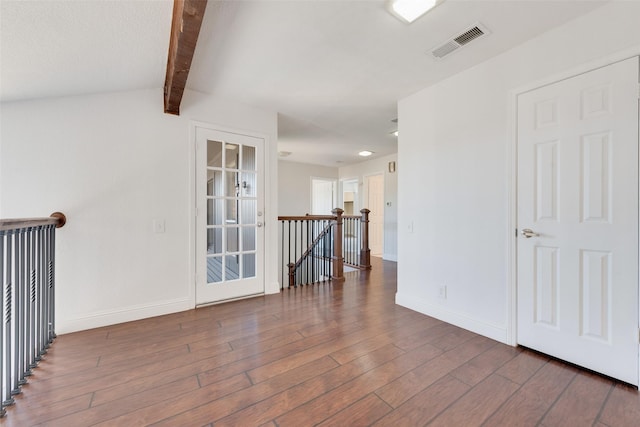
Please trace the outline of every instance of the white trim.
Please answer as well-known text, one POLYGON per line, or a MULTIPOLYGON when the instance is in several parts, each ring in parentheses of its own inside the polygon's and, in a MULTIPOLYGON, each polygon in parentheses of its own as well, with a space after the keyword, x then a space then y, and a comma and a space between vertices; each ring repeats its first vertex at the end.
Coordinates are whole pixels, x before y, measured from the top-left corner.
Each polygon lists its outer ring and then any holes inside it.
POLYGON ((507 331, 504 326, 489 322, 482 322, 464 313, 453 311, 441 306, 433 304, 421 298, 411 295, 396 293, 395 303, 399 305, 440 320, 495 340, 503 343, 507 343, 507 331))
POLYGON ((506 253, 508 258, 506 275, 507 279, 506 296, 506 343, 512 346, 517 346, 517 325, 516 321, 517 317, 516 309, 517 305, 517 242, 515 234, 515 229, 517 225, 517 98, 518 94, 511 92, 508 95, 508 118, 509 116, 506 153, 507 191, 507 226, 506 253))
POLYGON ((384 260, 396 262, 398 261, 398 258, 396 254, 385 254, 387 253, 383 254, 382 259, 384 260))
MULTIPOLYGON (((508 281, 506 296, 507 300, 506 339, 506 344, 517 346, 517 243, 515 232, 517 224, 517 99, 520 94, 603 67, 635 57, 640 56, 640 44, 636 46, 572 68, 545 78, 530 83, 510 91, 508 95, 508 115, 509 119, 508 128, 509 135, 507 145, 507 181, 509 186, 507 207, 508 211, 508 238, 506 243, 509 260, 507 267, 506 276, 508 281)), ((640 308, 640 291, 639 293, 638 307, 640 308)), ((638 361, 640 372, 640 349, 638 361)), ((638 321, 640 330, 640 317, 638 321)))
POLYGON ((520 94, 526 92, 570 78, 600 68, 640 55, 640 44, 633 47, 584 64, 579 65, 572 68, 532 82, 521 86, 510 91, 511 96, 520 94))
POLYGON ((197 282, 196 273, 196 260, 195 256, 196 252, 196 241, 195 237, 196 231, 196 155, 196 131, 198 126, 194 122, 190 122, 188 128, 188 151, 189 162, 188 169, 189 176, 188 183, 188 213, 189 217, 188 222, 188 228, 189 232, 188 241, 188 276, 187 280, 188 286, 188 296, 191 308, 195 308, 196 304, 196 294, 195 290, 197 282))
POLYGON ((280 293, 280 285, 278 280, 280 276, 279 262, 278 237, 279 223, 277 218, 278 214, 278 155, 274 145, 278 142, 273 140, 268 134, 262 133, 253 133, 259 135, 264 141, 264 225, 265 229, 264 246, 265 254, 264 265, 264 293, 269 294, 280 293))
POLYGON ((56 324, 56 333, 62 334, 101 327, 158 316, 189 310, 195 308, 188 297, 151 304, 142 304, 121 309, 96 312, 89 315, 63 321, 56 324))
POLYGON ((269 282, 269 289, 265 289, 265 295, 272 294, 280 293, 281 289, 281 285, 279 281, 274 281, 276 282, 269 282))

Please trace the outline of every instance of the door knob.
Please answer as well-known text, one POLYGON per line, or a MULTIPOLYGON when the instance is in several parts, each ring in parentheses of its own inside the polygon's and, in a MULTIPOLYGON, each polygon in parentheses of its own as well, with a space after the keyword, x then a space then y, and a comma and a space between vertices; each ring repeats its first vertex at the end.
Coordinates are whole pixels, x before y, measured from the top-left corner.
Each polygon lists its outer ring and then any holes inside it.
POLYGON ((539 234, 530 229, 523 229, 521 232, 522 235, 527 238, 536 237, 540 236, 539 235, 539 234))
POLYGON ((262 227, 263 225, 263 223, 261 222, 257 222, 257 227, 262 227))

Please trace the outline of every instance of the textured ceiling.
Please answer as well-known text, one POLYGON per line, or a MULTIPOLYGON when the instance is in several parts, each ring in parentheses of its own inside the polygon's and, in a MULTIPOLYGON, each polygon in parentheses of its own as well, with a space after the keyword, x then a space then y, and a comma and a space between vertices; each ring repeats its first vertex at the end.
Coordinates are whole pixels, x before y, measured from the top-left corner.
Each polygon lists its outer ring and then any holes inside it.
MULTIPOLYGON (((389 134, 395 130, 396 104, 398 99, 479 63, 602 5, 603 1, 485 0, 447 0, 409 26, 388 13, 384 0, 350 1, 302 0, 210 1, 206 12, 187 87, 196 90, 279 113, 279 150, 292 152, 288 160, 336 166, 362 161, 356 153, 364 148, 374 151, 374 157, 398 151, 396 138, 389 134), (477 22, 484 24, 492 33, 439 61, 430 57, 429 50, 477 22)), ((1 0, 1 96, 2 101, 163 86, 172 6, 171 1, 19 1, 1 0)))
POLYGON ((26 1, 0 0, 1 22, 0 56, 1 60, 0 99, 4 101, 148 88, 161 88, 164 84, 173 1, 169 0, 133 1, 99 1, 91 0, 69 1, 64 0, 26 1))

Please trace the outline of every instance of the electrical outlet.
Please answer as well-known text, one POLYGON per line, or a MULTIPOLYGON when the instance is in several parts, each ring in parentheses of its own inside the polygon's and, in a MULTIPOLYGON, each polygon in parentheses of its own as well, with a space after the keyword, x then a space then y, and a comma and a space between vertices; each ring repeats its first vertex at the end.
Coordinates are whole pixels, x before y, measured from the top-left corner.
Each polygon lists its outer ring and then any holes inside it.
POLYGON ((447 289, 446 285, 440 285, 438 289, 438 297, 442 299, 446 299, 447 297, 447 289))

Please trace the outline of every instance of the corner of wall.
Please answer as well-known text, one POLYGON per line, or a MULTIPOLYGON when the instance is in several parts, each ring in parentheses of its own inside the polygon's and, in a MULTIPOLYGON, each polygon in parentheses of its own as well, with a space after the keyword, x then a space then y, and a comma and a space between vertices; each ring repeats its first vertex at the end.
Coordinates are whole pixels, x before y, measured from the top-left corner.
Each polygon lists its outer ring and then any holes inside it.
POLYGON ((509 344, 507 338, 507 330, 505 326, 487 322, 480 321, 465 314, 449 310, 440 306, 432 304, 425 300, 412 295, 402 294, 398 292, 395 300, 397 304, 410 309, 462 328, 498 341, 502 343, 509 344))

